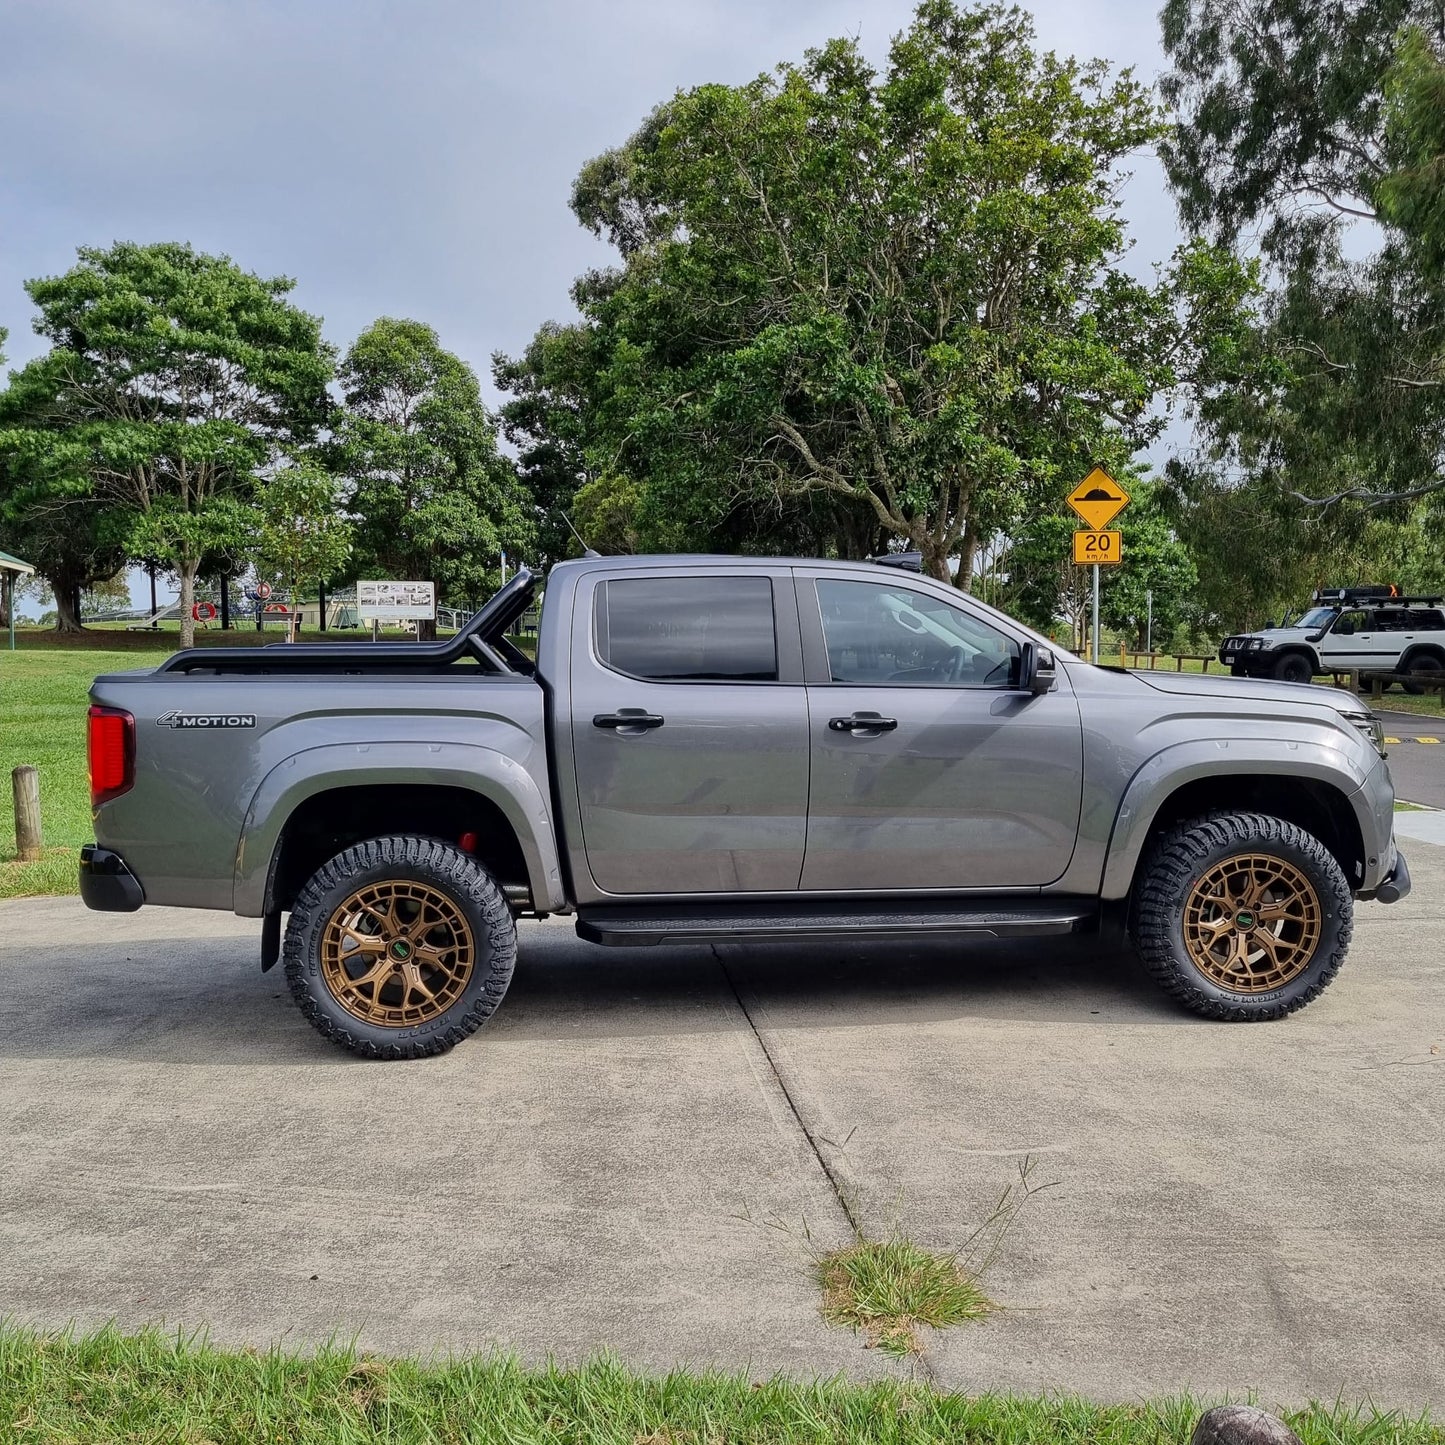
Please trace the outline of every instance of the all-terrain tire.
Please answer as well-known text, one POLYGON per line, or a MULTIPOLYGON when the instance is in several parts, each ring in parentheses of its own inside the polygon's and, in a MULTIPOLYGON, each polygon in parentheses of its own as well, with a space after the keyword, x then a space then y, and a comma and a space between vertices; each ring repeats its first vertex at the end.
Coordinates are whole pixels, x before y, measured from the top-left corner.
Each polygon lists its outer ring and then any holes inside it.
POLYGON ((515 922, 500 887, 488 871, 460 848, 440 840, 413 836, 386 836, 355 845, 332 858, 310 878, 293 905, 282 950, 288 987, 304 1015, 324 1037, 361 1057, 392 1060, 415 1059, 444 1053, 485 1024, 506 993, 516 961, 515 922), (321 953, 334 914, 361 889, 393 886, 403 894, 423 889, 450 902, 470 933, 471 967, 464 984, 447 1006, 418 1022, 380 1023, 369 1021, 345 1006, 328 984, 321 953))
POLYGON ((1211 814, 1176 825, 1156 839, 1135 883, 1130 932, 1144 967, 1163 990, 1189 1010, 1212 1019, 1242 1022, 1278 1019, 1305 1006, 1325 990, 1343 963, 1352 934, 1353 898, 1339 862, 1319 840, 1295 824, 1268 815, 1244 812, 1211 814), (1198 884, 1214 869, 1244 855, 1264 855, 1298 871, 1308 882, 1318 902, 1318 936, 1306 963, 1286 982, 1256 992, 1223 987, 1193 960, 1185 936, 1185 909, 1198 884))
POLYGON ((1272 675, 1277 680, 1295 683, 1307 683, 1312 680, 1314 673, 1313 666, 1308 656, 1298 652, 1291 652, 1278 659, 1273 666, 1272 675))

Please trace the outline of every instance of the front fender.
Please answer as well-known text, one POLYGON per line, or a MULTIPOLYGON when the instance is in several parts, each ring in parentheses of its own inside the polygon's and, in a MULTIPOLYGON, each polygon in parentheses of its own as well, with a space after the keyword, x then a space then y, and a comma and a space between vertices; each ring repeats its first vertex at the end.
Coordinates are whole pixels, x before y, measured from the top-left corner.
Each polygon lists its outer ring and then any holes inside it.
POLYGON ((1377 851, 1370 841, 1378 836, 1378 818, 1364 787, 1371 773, 1345 750, 1317 742, 1276 739, 1207 739, 1173 744, 1150 757, 1135 773, 1126 788, 1116 814, 1107 850, 1100 896, 1109 899, 1123 899, 1130 890, 1139 858, 1158 812, 1169 796, 1182 786, 1208 777, 1233 778, 1260 776, 1319 781, 1343 794, 1355 815, 1368 855, 1377 851))
POLYGON ((260 783, 249 804, 237 848, 233 884, 233 910, 241 916, 263 916, 267 883, 284 826, 301 802, 332 789, 378 784, 442 785, 468 789, 498 806, 516 833, 524 859, 534 902, 541 911, 555 910, 565 905, 555 833, 546 799, 527 770, 515 760, 493 749, 465 743, 395 742, 323 745, 291 754, 271 770, 260 783))

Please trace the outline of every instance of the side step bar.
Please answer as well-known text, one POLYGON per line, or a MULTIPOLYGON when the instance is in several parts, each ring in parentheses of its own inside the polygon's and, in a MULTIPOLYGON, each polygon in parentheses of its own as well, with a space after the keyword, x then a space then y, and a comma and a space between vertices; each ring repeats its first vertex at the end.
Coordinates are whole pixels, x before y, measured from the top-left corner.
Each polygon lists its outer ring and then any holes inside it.
POLYGON ((798 938, 875 938, 956 935, 1031 937, 1074 933, 1091 927, 1099 917, 1096 899, 1020 899, 1007 905, 959 902, 937 903, 914 899, 891 906, 876 903, 825 911, 815 904, 755 904, 728 909, 687 910, 657 906, 650 908, 580 908, 575 931, 586 941, 609 946, 644 946, 669 943, 798 938))

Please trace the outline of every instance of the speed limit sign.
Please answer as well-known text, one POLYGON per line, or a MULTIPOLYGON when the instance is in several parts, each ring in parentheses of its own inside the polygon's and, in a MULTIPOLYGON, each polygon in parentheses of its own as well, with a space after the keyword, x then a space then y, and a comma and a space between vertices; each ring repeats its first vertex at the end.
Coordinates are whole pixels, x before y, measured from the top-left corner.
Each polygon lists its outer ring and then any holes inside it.
POLYGON ((1122 559, 1122 533, 1116 530, 1093 530, 1073 532, 1073 562, 1078 565, 1118 565, 1122 559))

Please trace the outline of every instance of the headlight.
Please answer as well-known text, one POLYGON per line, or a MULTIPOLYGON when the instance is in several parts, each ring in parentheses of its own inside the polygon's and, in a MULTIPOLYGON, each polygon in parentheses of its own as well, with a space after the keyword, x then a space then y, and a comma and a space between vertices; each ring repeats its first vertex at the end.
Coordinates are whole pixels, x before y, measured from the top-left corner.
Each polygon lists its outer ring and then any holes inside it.
POLYGON ((1369 740, 1381 758, 1386 757, 1383 725, 1380 719, 1372 713, 1347 713, 1342 715, 1369 740))
POLYGON ((1251 650, 1256 650, 1261 649, 1266 645, 1264 639, 1260 638, 1254 638, 1249 641, 1248 646, 1251 650))

